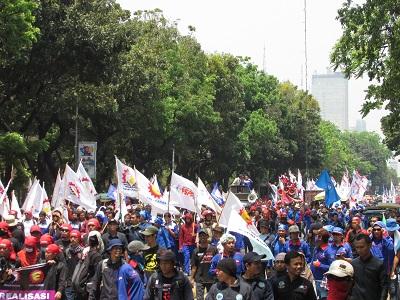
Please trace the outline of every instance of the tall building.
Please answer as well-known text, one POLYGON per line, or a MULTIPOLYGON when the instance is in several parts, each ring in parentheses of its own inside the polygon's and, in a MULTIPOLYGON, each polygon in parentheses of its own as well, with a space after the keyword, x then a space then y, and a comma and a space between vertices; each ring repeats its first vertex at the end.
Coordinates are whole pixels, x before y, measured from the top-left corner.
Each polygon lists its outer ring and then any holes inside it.
POLYGON ((320 106, 322 119, 332 122, 342 130, 349 130, 348 109, 348 82, 343 73, 335 72, 329 72, 326 74, 316 74, 312 76, 312 94, 317 100, 320 106))
POLYGON ((363 119, 357 119, 356 122, 356 126, 355 130, 358 132, 365 132, 366 130, 366 121, 363 119))

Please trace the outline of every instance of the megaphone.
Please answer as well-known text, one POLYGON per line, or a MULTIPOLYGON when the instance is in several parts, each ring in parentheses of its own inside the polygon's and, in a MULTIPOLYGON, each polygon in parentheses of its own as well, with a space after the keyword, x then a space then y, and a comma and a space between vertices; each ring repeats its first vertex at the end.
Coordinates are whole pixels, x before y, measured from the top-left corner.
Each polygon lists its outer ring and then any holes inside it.
POLYGON ((258 195, 257 194, 254 190, 255 189, 253 189, 250 194, 249 194, 247 199, 249 203, 253 203, 258 199, 258 195))

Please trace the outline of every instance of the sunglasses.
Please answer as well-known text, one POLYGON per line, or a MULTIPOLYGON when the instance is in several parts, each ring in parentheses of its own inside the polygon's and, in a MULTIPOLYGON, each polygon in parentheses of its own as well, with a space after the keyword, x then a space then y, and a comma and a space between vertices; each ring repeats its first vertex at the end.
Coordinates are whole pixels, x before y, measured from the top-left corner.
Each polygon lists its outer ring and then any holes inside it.
POLYGON ((372 231, 380 232, 381 230, 381 228, 374 228, 372 231))
POLYGON ((59 231, 64 232, 69 232, 69 230, 67 229, 62 229, 59 231))

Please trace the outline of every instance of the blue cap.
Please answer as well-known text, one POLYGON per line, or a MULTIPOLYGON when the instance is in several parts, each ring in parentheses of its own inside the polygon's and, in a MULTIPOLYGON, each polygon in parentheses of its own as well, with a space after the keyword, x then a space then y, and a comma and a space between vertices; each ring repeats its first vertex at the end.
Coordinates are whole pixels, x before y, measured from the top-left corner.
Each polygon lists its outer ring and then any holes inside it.
POLYGON ((278 229, 279 230, 287 230, 287 228, 288 230, 287 225, 283 224, 279 224, 278 229))
POLYGON ((390 218, 386 220, 386 227, 387 231, 395 231, 399 229, 400 227, 397 223, 396 219, 390 218))
POLYGON ((323 229, 327 230, 330 234, 333 230, 334 228, 334 226, 332 225, 326 225, 322 227, 324 228, 323 229))
POLYGON ((154 224, 161 225, 165 224, 164 223, 164 222, 163 218, 158 216, 159 217, 156 217, 155 221, 154 219, 154 224))
POLYGON ((381 228, 385 229, 386 227, 386 226, 382 221, 378 221, 374 223, 373 226, 373 227, 378 226, 381 228))
POLYGON ((338 233, 343 235, 344 233, 343 229, 339 227, 334 227, 332 231, 332 233, 338 233))
POLYGON ((108 246, 106 250, 109 251, 114 247, 116 246, 120 246, 123 247, 123 244, 121 240, 119 239, 112 239, 111 241, 110 239, 108 246))

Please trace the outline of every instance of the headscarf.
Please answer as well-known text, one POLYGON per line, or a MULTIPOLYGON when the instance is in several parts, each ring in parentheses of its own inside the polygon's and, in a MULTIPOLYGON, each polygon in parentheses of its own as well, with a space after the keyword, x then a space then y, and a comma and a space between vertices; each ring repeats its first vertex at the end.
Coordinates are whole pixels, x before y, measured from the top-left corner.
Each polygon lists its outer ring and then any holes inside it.
MULTIPOLYGON (((89 232, 88 237, 88 241, 91 236, 96 236, 99 244, 98 243, 99 252, 102 253, 104 252, 104 244, 99 231, 94 230, 94 231, 89 232)), ((85 248, 84 247, 83 254, 83 259, 86 256, 90 249, 90 246, 89 246, 85 248)))

